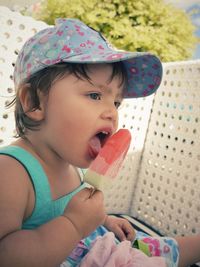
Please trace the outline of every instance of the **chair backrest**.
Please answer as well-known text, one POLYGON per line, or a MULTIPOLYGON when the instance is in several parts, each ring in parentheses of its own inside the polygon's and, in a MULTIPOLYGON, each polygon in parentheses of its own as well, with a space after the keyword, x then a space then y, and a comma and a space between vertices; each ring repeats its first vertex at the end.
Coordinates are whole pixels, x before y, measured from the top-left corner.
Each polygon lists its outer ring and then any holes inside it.
POLYGON ((142 99, 126 102, 121 113, 121 127, 125 127, 131 130, 133 139, 132 146, 129 151, 129 154, 116 184, 106 192, 106 201, 109 212, 114 213, 119 212, 129 214, 139 219, 164 234, 170 235, 192 233, 200 233, 200 120, 200 60, 168 63, 163 64, 164 68, 164 75, 162 83, 153 100, 151 99, 142 99))
MULTIPOLYGON (((199 226, 200 222, 200 119, 200 60, 183 62, 164 63, 164 76, 161 86, 155 95, 139 99, 125 100, 120 112, 120 120, 119 127, 128 128, 132 134, 132 143, 124 165, 118 176, 115 184, 105 192, 106 205, 109 212, 128 214, 134 216, 164 234, 170 235, 200 232, 199 226)), ((14 63, 18 52, 26 39, 38 31, 46 27, 45 23, 9 10, 4 7, 0 7, 0 38, 1 42, 0 51, 0 146, 7 145, 12 141, 15 131, 13 113, 12 109, 4 109, 5 103, 12 100, 14 93, 12 77, 14 63)))
POLYGON ((13 80, 13 74, 14 64, 16 60, 17 54, 26 40, 38 31, 46 27, 48 25, 42 21, 38 21, 28 16, 22 16, 19 12, 14 12, 7 8, 2 6, 0 6, 0 65, 0 129, 0 145, 4 145, 8 144, 12 141, 15 134, 14 126, 14 122, 12 109, 8 109, 2 108, 8 103, 12 100, 14 95, 13 80))

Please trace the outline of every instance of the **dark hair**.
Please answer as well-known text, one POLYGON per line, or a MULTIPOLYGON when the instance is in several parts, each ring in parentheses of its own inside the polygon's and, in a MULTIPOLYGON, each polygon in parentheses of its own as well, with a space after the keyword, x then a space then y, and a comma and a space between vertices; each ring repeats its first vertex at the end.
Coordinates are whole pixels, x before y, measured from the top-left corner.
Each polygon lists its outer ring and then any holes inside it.
MULTIPOLYGON (((13 101, 9 105, 15 105, 15 120, 17 133, 17 137, 25 137, 26 129, 34 130, 38 130, 40 125, 42 121, 36 121, 30 118, 23 109, 19 97, 19 93, 22 88, 26 85, 31 101, 31 105, 28 111, 33 111, 40 108, 40 101, 38 93, 41 92, 45 95, 48 95, 50 89, 55 81, 64 78, 66 75, 73 74, 80 79, 85 79, 91 81, 89 75, 88 66, 92 64, 65 63, 60 63, 47 67, 39 71, 34 74, 20 86, 13 101)), ((127 83, 127 74, 123 62, 117 62, 113 63, 109 63, 113 68, 111 76, 110 81, 116 76, 120 75, 121 80, 120 82, 120 86, 124 85, 123 86, 125 91, 127 83)))

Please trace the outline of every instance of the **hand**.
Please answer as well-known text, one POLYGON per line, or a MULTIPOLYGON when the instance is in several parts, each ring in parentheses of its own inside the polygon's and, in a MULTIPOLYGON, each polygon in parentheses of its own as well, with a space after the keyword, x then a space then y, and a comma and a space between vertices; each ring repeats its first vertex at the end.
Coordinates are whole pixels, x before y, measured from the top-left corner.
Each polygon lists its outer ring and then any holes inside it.
POLYGON ((63 215, 69 219, 72 223, 80 235, 81 239, 87 236, 105 221, 106 215, 105 209, 104 207, 103 196, 102 192, 98 190, 92 191, 88 188, 85 188, 72 197, 71 201, 68 204, 64 211, 63 215))
POLYGON ((108 230, 113 232, 117 237, 120 241, 126 240, 133 241, 135 236, 135 231, 131 224, 126 220, 126 219, 108 215, 105 220, 104 225, 108 230))

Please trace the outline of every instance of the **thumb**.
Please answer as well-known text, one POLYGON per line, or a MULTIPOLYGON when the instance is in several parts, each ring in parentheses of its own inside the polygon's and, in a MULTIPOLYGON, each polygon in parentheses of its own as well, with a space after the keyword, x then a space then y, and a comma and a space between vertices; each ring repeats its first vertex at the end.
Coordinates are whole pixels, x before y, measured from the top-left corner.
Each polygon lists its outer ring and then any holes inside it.
POLYGON ((90 198, 91 196, 91 189, 89 188, 85 188, 81 190, 76 194, 74 195, 83 200, 86 200, 90 198))

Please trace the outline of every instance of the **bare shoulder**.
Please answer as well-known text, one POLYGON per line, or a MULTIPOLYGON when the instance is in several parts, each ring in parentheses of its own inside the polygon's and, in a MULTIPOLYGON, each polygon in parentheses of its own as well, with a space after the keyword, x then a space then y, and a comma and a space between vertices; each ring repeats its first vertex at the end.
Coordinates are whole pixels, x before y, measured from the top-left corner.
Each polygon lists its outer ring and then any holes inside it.
POLYGON ((27 204, 29 194, 30 186, 30 180, 26 171, 22 165, 18 161, 11 157, 6 155, 0 155, 0 219, 1 217, 0 224, 0 240, 4 236, 10 232, 20 229, 23 219, 27 204))

